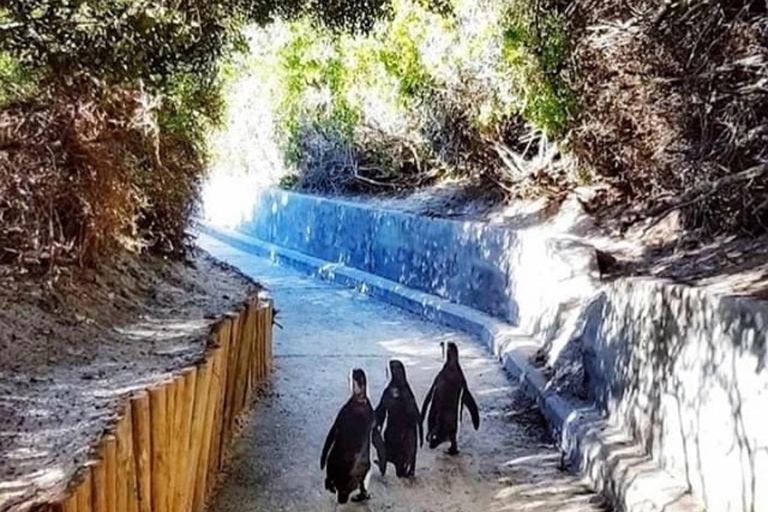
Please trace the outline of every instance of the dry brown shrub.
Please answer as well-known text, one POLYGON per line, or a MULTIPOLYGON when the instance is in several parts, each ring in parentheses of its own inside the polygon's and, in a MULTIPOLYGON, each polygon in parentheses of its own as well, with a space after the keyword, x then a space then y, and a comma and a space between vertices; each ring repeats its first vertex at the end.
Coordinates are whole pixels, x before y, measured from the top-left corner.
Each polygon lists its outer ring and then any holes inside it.
POLYGON ((575 87, 581 110, 572 135, 571 146, 582 162, 622 191, 619 202, 644 205, 623 221, 630 223, 645 215, 663 213, 674 207, 681 207, 686 226, 711 233, 734 232, 758 233, 768 231, 768 172, 749 173, 745 171, 762 169, 768 159, 768 23, 764 3, 739 1, 675 2, 667 3, 582 0, 574 3, 575 87))
POLYGON ((35 100, 5 106, 0 112, 0 263, 19 263, 24 265, 93 264, 127 244, 148 245, 175 253, 183 248, 184 230, 197 194, 197 187, 203 169, 198 152, 181 141, 159 135, 147 97, 139 89, 107 87, 82 77, 65 91, 53 86, 35 100))

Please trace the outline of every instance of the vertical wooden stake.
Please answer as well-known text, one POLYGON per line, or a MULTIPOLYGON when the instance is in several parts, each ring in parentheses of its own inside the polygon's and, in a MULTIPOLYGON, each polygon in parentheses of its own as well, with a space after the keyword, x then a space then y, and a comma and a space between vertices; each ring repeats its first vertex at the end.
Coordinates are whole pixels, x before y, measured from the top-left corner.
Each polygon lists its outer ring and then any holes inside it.
POLYGON ((256 371, 257 349, 257 340, 258 318, 259 314, 258 309, 258 301, 251 299, 249 306, 251 310, 250 321, 250 328, 249 332, 250 338, 250 351, 248 361, 249 369, 248 380, 247 397, 243 407, 247 407, 253 401, 253 393, 255 388, 256 378, 255 369, 256 371))
POLYGON ((177 381, 175 376, 172 381, 167 384, 166 388, 167 412, 166 410, 167 426, 166 436, 167 442, 168 468, 166 481, 167 505, 169 511, 172 511, 173 497, 175 493, 175 474, 174 467, 178 450, 178 438, 175 434, 174 429, 174 425, 176 405, 176 389, 177 381))
MULTIPOLYGON (((231 320, 224 320, 217 334, 218 342, 220 346, 219 363, 219 380, 217 392, 213 425, 212 454, 210 460, 209 472, 218 473, 221 466, 222 454, 224 448, 222 442, 225 389, 227 378, 227 369, 230 346, 231 320)), ((211 482, 215 481, 212 477, 211 482)))
POLYGON ((101 460, 92 467, 92 483, 93 505, 93 512, 112 512, 108 510, 106 487, 107 487, 106 470, 104 458, 104 451, 102 447, 101 460))
POLYGON ((133 449, 132 428, 132 413, 130 405, 125 410, 124 416, 119 422, 116 431, 117 453, 116 476, 117 474, 116 497, 116 506, 115 510, 118 512, 131 512, 131 504, 135 499, 135 493, 136 487, 133 449))
POLYGON ((183 439, 181 434, 181 430, 183 421, 186 379, 182 374, 174 378, 173 386, 174 396, 174 412, 171 431, 172 438, 171 451, 170 503, 170 510, 176 511, 176 498, 177 492, 183 482, 182 471, 180 464, 181 453, 186 449, 183 445, 183 439))
POLYGON ((182 373, 184 381, 181 403, 182 421, 178 434, 180 439, 180 447, 177 468, 178 472, 173 511, 178 512, 187 512, 190 500, 189 495, 192 484, 189 478, 192 453, 192 449, 190 440, 191 436, 195 399, 197 376, 197 369, 193 368, 182 373))
POLYGON ((266 335, 267 371, 267 376, 271 375, 272 370, 273 358, 273 348, 274 318, 274 306, 271 300, 269 302, 269 311, 268 315, 266 335))
POLYGON ((261 378, 260 372, 261 356, 260 352, 261 348, 260 340, 261 338, 262 309, 257 302, 255 312, 254 335, 254 349, 251 363, 252 369, 251 373, 252 377, 251 384, 252 390, 252 396, 261 378))
POLYGON ((233 424, 235 415, 234 404, 234 396, 238 358, 238 352, 240 345, 240 335, 242 319, 242 313, 231 315, 231 327, 229 349, 227 375, 225 390, 224 421, 223 429, 225 446, 229 441, 232 434, 233 424))
POLYGON ((240 406, 242 412, 250 402, 252 397, 253 381, 253 360, 255 356, 255 340, 257 312, 254 301, 249 301, 247 308, 248 310, 246 334, 246 351, 244 355, 246 368, 243 378, 245 387, 243 400, 240 406))
POLYGON ((167 423, 168 402, 167 397, 169 385, 163 385, 149 390, 150 403, 152 451, 151 452, 152 494, 152 512, 169 512, 168 501, 169 450, 167 436, 169 431, 167 423))
POLYGON ((202 451, 208 404, 208 397, 210 389, 211 375, 211 362, 205 361, 198 369, 195 396, 195 402, 192 423, 190 450, 191 458, 188 465, 188 485, 185 507, 181 511, 186 512, 198 509, 200 497, 198 490, 200 486, 198 470, 202 456, 202 451))
POLYGON ((76 490, 73 490, 71 494, 63 501, 62 506, 62 512, 78 512, 78 498, 76 490))
POLYGON ((259 337, 259 343, 260 347, 259 351, 260 357, 260 368, 259 377, 260 383, 267 379, 267 358, 266 343, 268 326, 267 321, 268 321, 269 307, 267 303, 261 305, 261 319, 259 337))
POLYGON ((138 494, 138 512, 152 512, 151 495, 151 484, 152 480, 151 473, 151 420, 149 395, 144 391, 131 398, 131 408, 133 424, 133 436, 135 456, 134 460, 138 494))
POLYGON ((92 512, 92 486, 91 471, 90 467, 86 467, 83 475, 83 479, 78 488, 77 493, 77 512, 92 512))
POLYGON ((103 447, 106 482, 106 499, 108 511, 112 512, 117 510, 117 449, 116 438, 112 435, 107 435, 103 441, 103 447))
POLYGON ((211 350, 208 359, 211 370, 210 385, 209 393, 205 413, 205 420, 202 441, 202 447, 200 459, 198 465, 196 488, 195 487, 194 507, 193 512, 201 512, 204 508, 207 497, 208 481, 208 471, 212 437, 212 427, 217 391, 217 387, 220 381, 220 349, 217 347, 211 350))
POLYGON ((246 393, 248 373, 248 359, 250 350, 249 343, 250 320, 251 314, 250 308, 246 306, 245 310, 241 314, 242 321, 240 333, 240 339, 238 345, 237 364, 234 382, 235 387, 234 392, 234 398, 233 417, 239 416, 243 409, 243 405, 246 398, 246 393))

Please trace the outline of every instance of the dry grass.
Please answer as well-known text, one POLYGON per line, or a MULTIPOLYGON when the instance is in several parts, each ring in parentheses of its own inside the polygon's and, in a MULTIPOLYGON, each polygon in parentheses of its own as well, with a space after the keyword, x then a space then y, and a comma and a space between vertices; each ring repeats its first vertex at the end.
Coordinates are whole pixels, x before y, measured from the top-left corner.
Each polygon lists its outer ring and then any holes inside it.
POLYGON ((196 200, 198 182, 203 170, 197 151, 186 141, 158 134, 151 105, 139 89, 107 88, 87 79, 82 79, 75 84, 67 84, 78 93, 69 94, 53 88, 34 100, 5 106, 0 112, 0 262, 47 268, 70 263, 91 264, 127 245, 147 245, 168 252, 178 252, 183 248, 184 228, 196 200))
POLYGON ((660 8, 658 2, 636 2, 579 0, 574 5, 575 87, 581 108, 571 142, 574 153, 602 179, 613 185, 618 194, 600 198, 628 212, 621 219, 623 228, 644 217, 663 214, 675 208, 681 208, 685 227, 711 234, 724 232, 754 234, 768 231, 768 172, 744 172, 760 168, 768 159, 768 21, 764 3, 741 1, 672 2, 660 8))

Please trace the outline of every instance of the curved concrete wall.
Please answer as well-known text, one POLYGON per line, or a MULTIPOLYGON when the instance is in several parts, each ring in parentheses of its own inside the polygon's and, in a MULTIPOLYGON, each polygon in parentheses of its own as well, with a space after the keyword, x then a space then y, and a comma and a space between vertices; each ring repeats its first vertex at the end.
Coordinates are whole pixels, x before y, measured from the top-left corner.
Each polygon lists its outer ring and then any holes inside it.
POLYGON ((627 427, 660 464, 686 484, 691 492, 702 498, 708 511, 754 512, 768 510, 768 374, 766 367, 766 340, 768 325, 768 308, 764 302, 715 296, 693 288, 645 279, 623 279, 610 284, 595 300, 593 330, 584 337, 586 370, 592 381, 590 387, 598 403, 608 412, 614 421, 627 427))
POLYGON ((330 262, 343 264, 494 315, 553 345, 550 354, 556 359, 576 345, 592 400, 620 427, 630 431, 652 457, 702 499, 709 511, 768 511, 768 487, 759 484, 768 476, 768 373, 766 366, 767 303, 716 296, 697 289, 644 279, 622 279, 606 284, 595 279, 594 251, 578 239, 545 225, 518 230, 477 223, 418 217, 404 213, 378 210, 359 204, 279 191, 261 193, 252 218, 238 227, 243 234, 330 262))
POLYGON ((422 217, 395 211, 375 209, 360 203, 340 201, 276 190, 261 192, 251 218, 237 227, 240 232, 270 243, 335 263, 340 263, 482 311, 538 333, 556 332, 564 321, 563 306, 592 291, 594 262, 592 252, 571 238, 559 236, 547 230, 515 230, 481 223, 422 217))

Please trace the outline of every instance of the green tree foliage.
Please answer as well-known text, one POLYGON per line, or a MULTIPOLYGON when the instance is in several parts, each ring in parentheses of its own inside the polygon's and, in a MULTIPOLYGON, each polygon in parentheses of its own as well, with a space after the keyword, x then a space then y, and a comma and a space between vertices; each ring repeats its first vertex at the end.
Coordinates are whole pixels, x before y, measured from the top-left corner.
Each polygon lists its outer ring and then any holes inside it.
POLYGON ((505 15, 502 55, 502 62, 507 66, 514 77, 520 105, 519 109, 524 118, 551 136, 562 137, 567 130, 574 106, 572 94, 566 86, 562 76, 570 50, 569 38, 566 30, 567 22, 564 14, 559 12, 554 6, 542 6, 540 0, 518 0, 511 4, 505 15))
POLYGON ((424 183, 424 179, 399 173, 412 173, 435 177, 447 171, 460 175, 499 174, 502 180, 519 179, 507 176, 509 146, 516 146, 523 126, 552 140, 566 136, 575 106, 564 76, 570 46, 564 14, 540 0, 487 1, 457 0, 438 2, 423 0, 392 0, 387 14, 364 33, 342 33, 315 25, 308 19, 297 19, 278 28, 286 33, 268 39, 266 54, 277 57, 262 59, 258 73, 280 78, 274 103, 278 109, 275 129, 287 164, 309 179, 295 182, 299 187, 341 189, 358 187, 362 181, 368 184, 387 182, 386 189, 424 183), (502 148, 503 157, 496 154, 495 147, 502 148), (332 174, 334 178, 321 179, 323 174, 332 174))
POLYGON ((324 24, 334 31, 365 32, 386 9, 384 0, 183 0, 164 2, 149 0, 5 0, 0 8, 0 113, 12 139, 0 138, 0 234, 1 258, 21 261, 66 260, 95 261, 128 239, 176 255, 183 251, 187 221, 194 211, 207 162, 207 133, 220 122, 225 108, 221 77, 222 66, 231 56, 247 48, 242 29, 249 23, 267 24, 277 17, 307 17, 313 26, 324 24))

